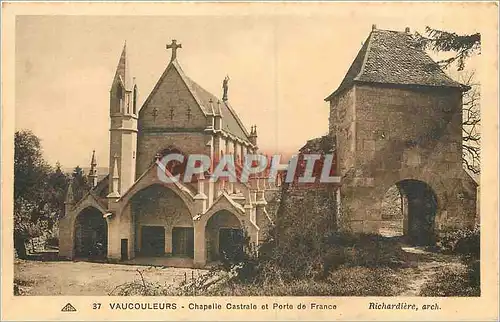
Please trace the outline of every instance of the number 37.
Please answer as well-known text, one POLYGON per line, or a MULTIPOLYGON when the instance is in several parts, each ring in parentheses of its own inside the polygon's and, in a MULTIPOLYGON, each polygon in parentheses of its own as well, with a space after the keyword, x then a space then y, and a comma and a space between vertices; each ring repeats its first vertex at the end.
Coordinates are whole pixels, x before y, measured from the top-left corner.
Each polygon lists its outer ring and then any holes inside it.
POLYGON ((93 303, 92 306, 93 309, 96 310, 100 309, 101 307, 101 303, 93 303))

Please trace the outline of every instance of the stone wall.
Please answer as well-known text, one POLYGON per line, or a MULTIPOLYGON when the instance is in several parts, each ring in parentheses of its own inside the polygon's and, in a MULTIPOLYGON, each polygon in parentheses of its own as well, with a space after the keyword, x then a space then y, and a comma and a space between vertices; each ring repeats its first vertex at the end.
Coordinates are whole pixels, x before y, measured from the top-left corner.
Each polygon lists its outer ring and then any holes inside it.
POLYGON ((143 131, 139 133, 138 140, 137 169, 137 177, 140 177, 144 172, 154 161, 155 155, 164 149, 171 147, 174 147, 180 150, 184 155, 193 154, 199 154, 210 155, 210 147, 206 145, 210 138, 211 137, 202 133, 190 132, 172 132, 168 133, 143 131))
MULTIPOLYGON (((381 210, 383 198, 388 189, 399 181, 407 179, 419 180, 428 184, 437 196, 438 202, 436 221, 436 230, 446 229, 452 226, 465 226, 474 220, 476 212, 472 210, 476 192, 464 187, 471 184, 462 167, 461 94, 458 90, 410 88, 395 88, 357 85, 351 91, 353 96, 354 116, 343 118, 347 120, 354 119, 354 134, 342 134, 347 130, 352 129, 353 125, 347 126, 350 122, 339 120, 340 124, 337 130, 338 156, 343 178, 342 199, 349 213, 351 230, 368 232, 378 232, 382 224, 382 215, 381 210), (341 146, 348 146, 353 142, 350 149, 341 146)), ((341 111, 345 106, 345 101, 332 102, 332 109, 341 111)))
POLYGON ((158 88, 154 89, 141 109, 139 115, 139 128, 205 128, 207 124, 207 120, 205 116, 179 74, 172 66, 158 83, 158 88))
POLYGON ((339 169, 341 173, 345 173, 349 169, 354 166, 354 161, 356 156, 355 145, 355 126, 356 126, 354 109, 355 89, 353 88, 341 94, 333 100, 330 103, 329 131, 330 135, 336 138, 336 146, 339 169))
POLYGON ((206 117, 175 68, 170 68, 159 82, 157 89, 153 91, 141 110, 138 125, 139 133, 137 143, 137 178, 141 175, 153 161, 156 153, 173 145, 184 153, 195 153, 210 154, 210 147, 206 147, 211 138, 203 132, 209 122, 206 117))
POLYGON ((284 229, 303 226, 310 224, 317 224, 317 230, 330 231, 336 230, 338 225, 338 219, 336 214, 337 206, 335 200, 335 187, 331 185, 321 185, 314 188, 307 188, 297 187, 287 184, 283 184, 279 197, 280 203, 276 213, 275 221, 280 229, 284 229))

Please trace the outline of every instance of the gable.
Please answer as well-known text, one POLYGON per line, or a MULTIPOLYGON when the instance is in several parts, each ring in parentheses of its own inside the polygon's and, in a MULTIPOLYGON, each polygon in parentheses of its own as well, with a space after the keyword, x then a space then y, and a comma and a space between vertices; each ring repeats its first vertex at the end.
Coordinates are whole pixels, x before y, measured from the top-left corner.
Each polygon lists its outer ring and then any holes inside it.
POLYGON ((249 142, 249 134, 234 110, 227 101, 223 101, 206 90, 184 74, 182 69, 175 59, 169 64, 140 110, 139 115, 139 128, 180 128, 203 129, 207 126, 206 116, 213 113, 211 105, 216 106, 217 102, 220 102, 223 119, 223 130, 228 133, 244 141, 249 142))
POLYGON ((178 128, 190 128, 188 129, 198 128, 202 130, 205 128, 207 120, 204 112, 191 92, 177 68, 171 63, 166 69, 142 107, 139 113, 139 128, 163 128, 167 129, 178 128))

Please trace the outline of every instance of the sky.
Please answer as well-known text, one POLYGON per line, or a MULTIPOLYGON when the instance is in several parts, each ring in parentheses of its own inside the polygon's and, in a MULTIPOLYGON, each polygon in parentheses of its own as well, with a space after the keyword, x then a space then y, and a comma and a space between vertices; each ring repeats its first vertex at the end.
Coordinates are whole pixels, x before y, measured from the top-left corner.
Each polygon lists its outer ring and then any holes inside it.
POLYGON ((327 133, 329 106, 323 99, 336 89, 375 23, 379 29, 424 31, 426 25, 459 33, 473 33, 478 31, 474 19, 481 20, 459 5, 455 5, 453 15, 443 5, 432 8, 419 6, 399 6, 397 12, 383 5, 358 7, 355 11, 346 4, 337 6, 330 4, 320 13, 311 14, 306 10, 297 10, 292 14, 278 14, 272 11, 262 14, 217 15, 214 11, 208 15, 133 16, 63 16, 18 16, 16 22, 16 74, 15 129, 31 129, 41 139, 45 157, 51 165, 60 162, 63 167, 88 166, 93 149, 101 166, 108 164, 109 120, 109 90, 123 45, 126 40, 129 63, 139 89, 139 104, 143 103, 168 64, 171 53, 164 48, 173 38, 183 45, 177 54, 177 59, 187 75, 207 90, 221 97, 223 78, 229 74, 229 100, 247 128, 257 124, 259 149, 268 153, 293 153, 303 146, 307 140, 327 133), (464 24, 462 17, 472 17, 464 24))

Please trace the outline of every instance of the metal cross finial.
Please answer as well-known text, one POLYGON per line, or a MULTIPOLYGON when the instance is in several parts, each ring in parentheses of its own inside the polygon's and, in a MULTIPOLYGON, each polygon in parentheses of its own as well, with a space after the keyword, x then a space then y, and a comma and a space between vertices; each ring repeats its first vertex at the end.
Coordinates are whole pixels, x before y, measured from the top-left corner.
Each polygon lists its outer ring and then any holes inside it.
POLYGON ((168 49, 172 49, 172 53, 171 60, 172 61, 176 59, 176 55, 177 49, 182 48, 182 44, 177 44, 177 42, 174 38, 171 43, 172 44, 167 44, 166 48, 168 49))

